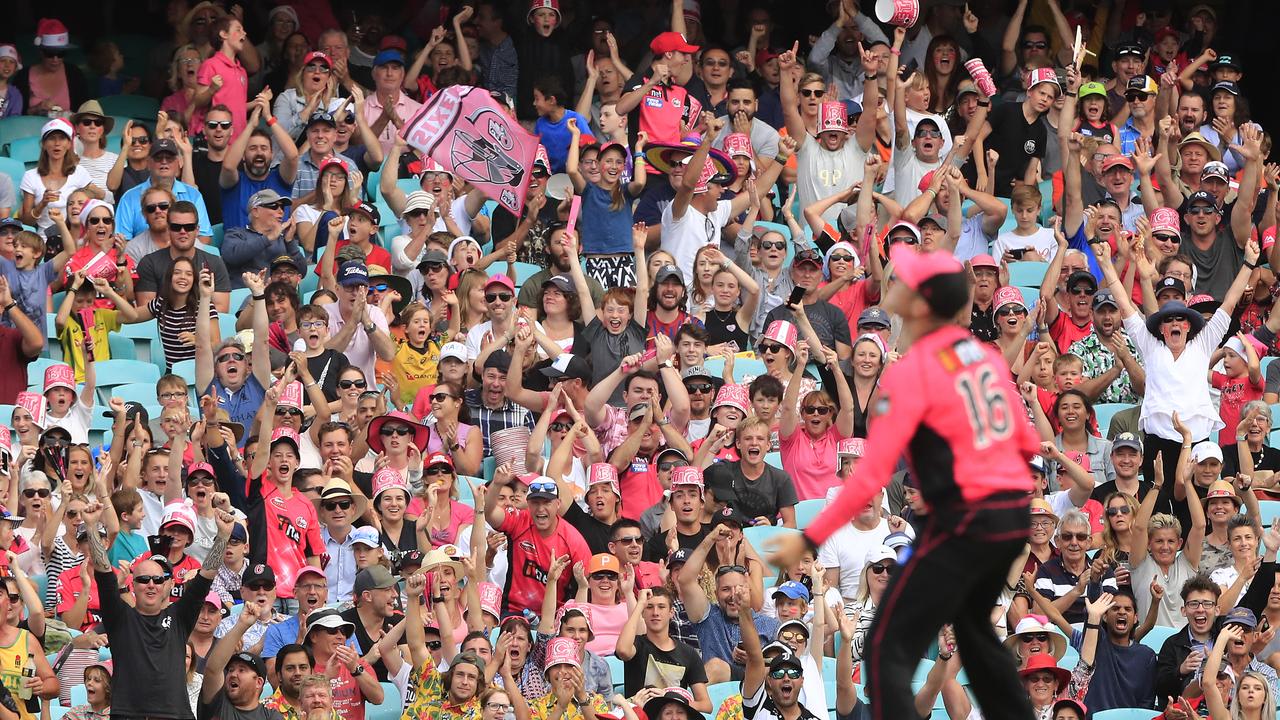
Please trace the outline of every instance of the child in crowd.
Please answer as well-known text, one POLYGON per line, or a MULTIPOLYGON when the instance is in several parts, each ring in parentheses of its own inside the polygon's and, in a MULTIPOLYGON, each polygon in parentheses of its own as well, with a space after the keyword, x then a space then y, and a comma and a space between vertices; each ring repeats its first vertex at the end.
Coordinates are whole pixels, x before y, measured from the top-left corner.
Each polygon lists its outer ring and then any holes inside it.
POLYGON ((53 427, 61 427, 70 433, 72 443, 81 444, 88 442, 88 432, 92 419, 92 412, 95 404, 96 380, 95 364, 92 358, 92 338, 85 343, 84 383, 77 399, 75 374, 70 365, 60 363, 51 365, 45 369, 43 391, 47 404, 45 431, 53 427))
MULTIPOLYGON (((544 76, 535 81, 533 88, 533 106, 539 116, 533 128, 547 152, 553 173, 564 173, 570 144, 577 140, 570 128, 569 121, 573 120, 580 131, 589 130, 589 120, 575 111, 567 109, 562 101, 569 97, 559 78, 555 76, 544 76)), ((583 135, 587 143, 594 142, 594 138, 588 135, 583 135)))
POLYGON ((1234 444, 1243 408, 1250 401, 1262 399, 1264 391, 1264 380, 1260 367, 1260 354, 1266 352, 1265 346, 1253 336, 1239 333, 1211 355, 1209 381, 1211 386, 1221 392, 1219 415, 1225 425, 1219 432, 1218 445, 1223 446, 1234 444), (1213 370, 1220 358, 1225 372, 1213 370))
POLYGON ((112 566, 117 567, 122 559, 130 564, 149 548, 147 538, 141 529, 146 514, 139 491, 131 487, 115 491, 111 496, 111 504, 117 514, 119 530, 109 550, 108 557, 112 566))
POLYGON ((771 375, 762 374, 751 381, 748 387, 751 406, 753 414, 766 420, 770 427, 770 451, 775 452, 779 450, 778 430, 780 421, 779 410, 785 389, 781 381, 771 375))
POLYGON ((86 279, 82 271, 77 271, 73 277, 70 291, 65 293, 55 318, 55 325, 62 348, 63 358, 68 360, 75 370, 77 382, 85 382, 85 335, 87 329, 92 339, 95 361, 110 360, 109 332, 120 332, 122 325, 116 310, 95 306, 97 291, 93 284, 86 279))
MULTIPOLYGON (((14 238, 14 253, 12 261, 0 255, 0 272, 7 280, 14 299, 27 317, 39 322, 45 315, 46 299, 51 286, 55 285, 72 253, 66 248, 74 248, 74 243, 63 243, 63 250, 52 259, 44 263, 46 244, 39 234, 22 229, 14 238)), ((50 207, 50 216, 58 226, 62 228, 62 211, 50 207)), ((12 323, 6 316, 2 321, 4 325, 12 327, 12 323)))
POLYGON ((1042 196, 1037 186, 1020 184, 1011 193, 1011 206, 1017 225, 1012 231, 1001 233, 997 238, 992 254, 1001 259, 1002 262, 1027 261, 1051 262, 1058 249, 1053 229, 1040 225, 1040 215, 1042 203, 1042 196))
POLYGON ((1103 143, 1113 143, 1119 135, 1114 123, 1110 123, 1107 104, 1107 91, 1104 84, 1097 82, 1082 84, 1078 92, 1078 119, 1076 131, 1086 137, 1096 138, 1103 143))
POLYGON ((188 404, 188 387, 185 380, 181 377, 171 373, 162 376, 156 383, 156 396, 162 408, 186 408, 188 404))

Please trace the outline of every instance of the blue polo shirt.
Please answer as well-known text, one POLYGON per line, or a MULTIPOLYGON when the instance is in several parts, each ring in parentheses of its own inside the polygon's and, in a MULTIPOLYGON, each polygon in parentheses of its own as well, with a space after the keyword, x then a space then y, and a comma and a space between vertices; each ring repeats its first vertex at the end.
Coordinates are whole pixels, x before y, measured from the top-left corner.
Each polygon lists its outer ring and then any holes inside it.
MULTIPOLYGON (((147 230, 148 226, 142 212, 141 201, 142 192, 151 187, 151 181, 148 179, 128 190, 117 203, 116 216, 116 228, 119 233, 130 239, 147 230)), ((212 228, 207 209, 200 190, 175 179, 172 189, 175 199, 188 201, 194 204, 197 210, 198 222, 198 235, 205 237, 212 237, 212 228)))
MULTIPOLYGON (((265 397, 265 390, 250 370, 248 380, 238 391, 231 391, 223 387, 216 377, 203 394, 215 392, 219 406, 227 411, 230 421, 241 424, 245 429, 249 429, 265 397)), ((238 446, 243 449, 248 433, 246 431, 238 446)))

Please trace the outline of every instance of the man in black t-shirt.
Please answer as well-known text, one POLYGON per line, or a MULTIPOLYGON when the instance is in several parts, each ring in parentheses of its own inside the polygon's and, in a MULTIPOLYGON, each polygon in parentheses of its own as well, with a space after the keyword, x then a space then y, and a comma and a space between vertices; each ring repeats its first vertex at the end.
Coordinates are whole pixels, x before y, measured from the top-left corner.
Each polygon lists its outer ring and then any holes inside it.
MULTIPOLYGON (((360 571, 353 582, 352 595, 355 606, 341 613, 342 619, 353 624, 355 629, 354 636, 358 644, 357 651, 363 655, 367 655, 379 639, 403 619, 403 615, 395 613, 394 607, 399 595, 398 587, 395 579, 383 565, 374 565, 360 571), (377 637, 371 637, 366 628, 381 625, 381 631, 377 637)), ((388 680, 388 672, 384 661, 379 657, 376 662, 370 663, 380 683, 388 680)))
POLYGON ((671 636, 670 627, 674 614, 674 598, 671 591, 664 587, 640 590, 639 599, 620 632, 614 656, 623 662, 625 694, 631 697, 645 687, 681 687, 692 691, 694 708, 707 713, 715 712, 707 692, 707 677, 701 656, 695 648, 671 636))
POLYGON ((1040 68, 1030 72, 1027 81, 1027 97, 1022 103, 1001 105, 991 111, 987 124, 979 133, 987 147, 999 152, 993 194, 999 197, 1010 198, 1014 182, 1023 181, 1032 158, 1043 160, 1047 147, 1047 132, 1040 118, 1051 109, 1060 90, 1056 74, 1052 68, 1040 68))
POLYGON ((270 608, 262 609, 255 603, 245 603, 241 613, 234 626, 210 651, 206 663, 201 690, 198 716, 200 720, 282 720, 279 712, 265 707, 260 701, 267 676, 266 665, 260 656, 247 652, 236 652, 247 630, 257 622, 259 614, 270 616, 270 608))
POLYGON ((203 144, 192 149, 192 168, 195 184, 205 201, 210 223, 215 225, 223 222, 221 176, 223 164, 232 135, 232 113, 225 105, 214 105, 205 116, 203 132, 203 144))

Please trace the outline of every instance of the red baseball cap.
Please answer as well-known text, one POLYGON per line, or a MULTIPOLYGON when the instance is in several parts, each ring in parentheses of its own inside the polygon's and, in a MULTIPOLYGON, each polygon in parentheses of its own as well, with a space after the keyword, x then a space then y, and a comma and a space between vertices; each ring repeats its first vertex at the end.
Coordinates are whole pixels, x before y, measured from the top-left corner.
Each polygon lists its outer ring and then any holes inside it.
POLYGON ((656 36, 650 43, 650 49, 655 56, 661 56, 668 52, 680 52, 690 54, 698 52, 700 48, 687 42, 684 36, 680 33, 672 31, 666 31, 656 36))

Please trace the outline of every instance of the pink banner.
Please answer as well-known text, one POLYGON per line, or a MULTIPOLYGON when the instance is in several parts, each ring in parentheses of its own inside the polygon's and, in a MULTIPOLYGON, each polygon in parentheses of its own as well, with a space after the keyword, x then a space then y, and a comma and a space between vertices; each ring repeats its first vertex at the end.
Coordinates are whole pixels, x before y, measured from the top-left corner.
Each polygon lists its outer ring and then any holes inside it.
POLYGON ((408 144, 452 171, 518 217, 522 212, 532 166, 539 139, 524 130, 484 89, 467 86, 452 86, 436 93, 402 129, 401 134, 408 144))

